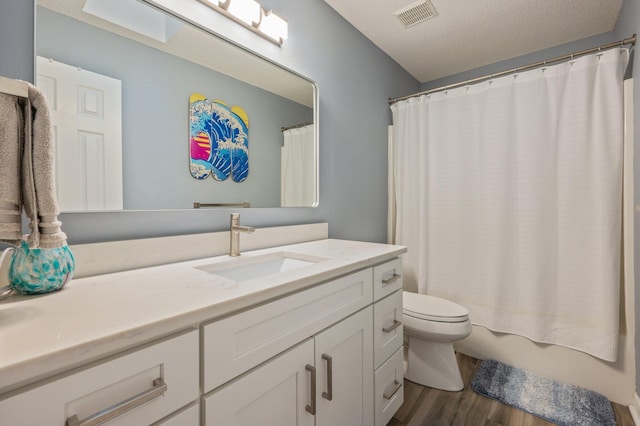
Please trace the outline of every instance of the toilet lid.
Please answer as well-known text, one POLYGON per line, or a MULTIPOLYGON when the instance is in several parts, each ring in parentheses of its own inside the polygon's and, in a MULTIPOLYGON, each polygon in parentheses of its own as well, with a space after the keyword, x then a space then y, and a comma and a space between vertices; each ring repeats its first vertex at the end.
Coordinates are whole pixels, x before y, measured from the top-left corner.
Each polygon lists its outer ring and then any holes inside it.
POLYGON ((417 318, 422 319, 441 322, 463 322, 468 320, 469 311, 462 306, 448 300, 434 296, 414 293, 403 291, 403 312, 407 315, 417 318))

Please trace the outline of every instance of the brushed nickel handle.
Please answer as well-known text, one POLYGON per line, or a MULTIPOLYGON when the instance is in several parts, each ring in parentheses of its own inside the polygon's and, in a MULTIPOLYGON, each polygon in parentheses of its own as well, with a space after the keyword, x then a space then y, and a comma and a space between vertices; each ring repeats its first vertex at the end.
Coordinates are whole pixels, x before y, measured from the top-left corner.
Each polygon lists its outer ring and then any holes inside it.
POLYGON ((382 284, 386 285, 394 283, 396 281, 402 277, 402 276, 403 275, 394 273, 390 278, 386 279, 382 279, 382 284))
POLYGON ((311 398, 310 405, 306 405, 305 410, 311 414, 315 416, 316 414, 316 368, 308 364, 305 366, 305 370, 311 372, 311 398))
POLYGON ((96 413, 91 415, 85 419, 79 420, 76 414, 66 419, 66 426, 95 426, 100 425, 144 404, 164 394, 167 390, 167 385, 162 378, 158 378, 153 381, 152 388, 126 399, 96 413))
POLYGON ((394 320, 393 324, 391 326, 383 328, 383 332, 388 333, 389 333, 397 328, 401 325, 402 325, 402 322, 397 320, 394 320))
POLYGON ((397 381, 398 380, 394 380, 394 387, 391 391, 387 393, 383 393, 383 398, 387 400, 390 400, 398 391, 402 386, 402 383, 397 381))
POLYGON ((322 354, 322 359, 327 361, 327 392, 322 392, 322 397, 328 400, 328 401, 332 401, 332 386, 333 388, 332 381, 332 357, 327 354, 322 354))

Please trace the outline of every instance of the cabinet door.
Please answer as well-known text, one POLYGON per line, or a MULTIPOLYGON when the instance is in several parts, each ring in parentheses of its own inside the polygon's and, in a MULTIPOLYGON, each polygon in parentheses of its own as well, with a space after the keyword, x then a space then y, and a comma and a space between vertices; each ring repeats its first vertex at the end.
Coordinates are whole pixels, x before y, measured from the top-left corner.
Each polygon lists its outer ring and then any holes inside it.
POLYGON ((268 425, 289 426, 299 425, 314 426, 314 417, 304 408, 311 403, 311 386, 312 372, 307 370, 306 365, 313 366, 314 347, 313 340, 310 339, 282 354, 213 392, 205 398, 205 425, 210 426, 218 425, 223 426, 231 425, 256 426, 268 425))
POLYGON ((373 316, 372 307, 369 306, 326 330, 316 336, 315 356, 317 373, 317 385, 316 389, 317 403, 316 426, 355 425, 369 426, 373 424, 373 339, 372 324, 373 316))

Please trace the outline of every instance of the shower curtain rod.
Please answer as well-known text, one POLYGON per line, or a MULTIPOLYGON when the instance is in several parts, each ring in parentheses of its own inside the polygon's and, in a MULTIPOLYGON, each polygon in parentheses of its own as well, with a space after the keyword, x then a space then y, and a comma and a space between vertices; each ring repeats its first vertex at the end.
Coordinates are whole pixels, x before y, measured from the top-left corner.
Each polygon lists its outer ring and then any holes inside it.
POLYGON ((281 131, 284 132, 284 131, 299 128, 314 124, 312 123, 314 122, 304 122, 306 123, 302 123, 286 127, 281 127, 281 131))
POLYGON ((636 42, 636 33, 633 36, 619 41, 589 49, 584 50, 527 65, 491 74, 444 86, 396 98, 389 98, 388 102, 390 105, 402 100, 455 88, 505 75, 535 68, 552 63, 561 61, 612 48, 630 44, 635 46, 636 42))

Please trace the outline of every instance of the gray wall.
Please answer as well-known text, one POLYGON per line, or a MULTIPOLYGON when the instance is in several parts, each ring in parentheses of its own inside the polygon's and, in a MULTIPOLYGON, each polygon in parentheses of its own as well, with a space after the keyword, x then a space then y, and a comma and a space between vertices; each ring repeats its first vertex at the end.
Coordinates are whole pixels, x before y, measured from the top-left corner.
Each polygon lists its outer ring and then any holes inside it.
MULTIPOLYGON (((291 69, 316 81, 320 91, 319 127, 320 141, 320 204, 318 208, 252 209, 242 210, 242 222, 248 225, 269 226, 327 221, 331 237, 379 242, 386 241, 387 126, 392 121, 386 98, 414 92, 421 86, 418 82, 336 13, 322 0, 272 0, 261 2, 264 8, 272 8, 288 19, 289 25, 289 39, 279 48, 239 27, 238 34, 252 40, 252 47, 264 56, 275 59, 291 69)), ((71 244, 223 230, 228 227, 228 215, 231 210, 203 210, 106 213, 77 213, 60 215, 71 244)), ((0 74, 32 80, 33 57, 32 26, 30 15, 33 5, 26 1, 15 2, 3 0, 0 6, 2 37, 0 44, 0 74), (5 31, 5 22, 15 25, 16 31, 5 31), (11 46, 11 52, 3 50, 5 45, 11 46)))
POLYGON ((121 80, 122 84, 122 112, 124 208, 128 210, 191 208, 194 201, 225 203, 247 201, 255 207, 275 207, 280 205, 280 153, 283 140, 281 127, 314 120, 312 109, 196 64, 41 7, 37 7, 37 26, 36 49, 38 55, 121 80), (213 179, 197 180, 190 176, 188 165, 189 151, 188 136, 188 98, 193 93, 201 93, 209 99, 220 99, 231 105, 242 106, 249 116, 249 146, 250 172, 246 181, 237 184, 230 178, 220 183, 213 179))
POLYGON ((0 0, 0 75, 6 77, 19 79, 27 81, 32 81, 34 72, 34 60, 32 55, 34 43, 34 35, 33 26, 28 23, 33 20, 34 14, 34 5, 32 1, 0 0))

